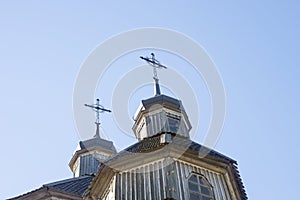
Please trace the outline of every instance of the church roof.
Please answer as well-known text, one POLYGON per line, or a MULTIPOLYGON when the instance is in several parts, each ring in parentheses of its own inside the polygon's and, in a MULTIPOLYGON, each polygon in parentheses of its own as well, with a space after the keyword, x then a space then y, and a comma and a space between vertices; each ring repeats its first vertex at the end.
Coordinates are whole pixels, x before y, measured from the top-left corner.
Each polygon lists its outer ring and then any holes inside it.
POLYGON ((86 176, 82 176, 68 179, 51 183, 43 185, 43 187, 47 187, 52 188, 57 190, 74 194, 81 196, 82 196, 90 184, 94 176, 88 175, 84 175, 86 176))
POLYGON ((95 176, 89 175, 85 175, 87 176, 84 176, 73 178, 63 180, 43 185, 41 188, 32 191, 16 197, 10 199, 10 200, 25 199, 34 199, 34 197, 38 194, 36 193, 41 193, 46 192, 48 196, 49 191, 50 192, 60 193, 64 195, 69 195, 80 199, 83 197, 84 192, 85 192, 92 181, 94 177, 95 176))
MULTIPOLYGON (((130 146, 117 154, 109 160, 108 161, 116 159, 125 155, 129 153, 127 152, 134 153, 146 153, 151 151, 151 152, 164 147, 165 146, 170 144, 166 143, 161 143, 161 134, 152 137, 146 138, 130 146)), ((208 148, 193 141, 187 138, 179 137, 181 136, 177 136, 172 138, 172 145, 186 148, 186 150, 190 150, 204 153, 207 153, 206 156, 212 158, 214 158, 227 163, 236 163, 236 161, 218 152, 208 148)))

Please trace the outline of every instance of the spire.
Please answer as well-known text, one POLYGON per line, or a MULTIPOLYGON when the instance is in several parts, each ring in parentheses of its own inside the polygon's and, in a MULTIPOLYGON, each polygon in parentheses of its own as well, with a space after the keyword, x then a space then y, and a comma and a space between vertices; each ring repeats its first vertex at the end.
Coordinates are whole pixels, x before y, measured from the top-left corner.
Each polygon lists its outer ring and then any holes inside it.
POLYGON ((111 112, 111 110, 107 109, 106 109, 101 105, 100 104, 100 100, 98 99, 96 99, 97 103, 92 105, 84 104, 84 105, 93 109, 93 110, 96 114, 96 122, 95 120, 96 128, 96 134, 93 136, 96 138, 100 138, 100 123, 101 125, 100 120, 100 113, 107 112, 111 112))
POLYGON ((158 79, 154 79, 155 82, 154 87, 154 92, 155 96, 161 95, 160 87, 159 84, 159 80, 158 79))
POLYGON ((159 61, 155 59, 155 57, 154 53, 151 53, 151 58, 147 57, 144 57, 140 56, 140 58, 144 60, 153 67, 153 71, 154 87, 154 95, 157 96, 161 95, 160 87, 159 83, 159 79, 157 73, 157 69, 160 68, 164 68, 166 69, 167 67, 161 64, 160 63, 159 61))
POLYGON ((116 150, 112 142, 101 138, 100 135, 100 113, 107 112, 111 112, 110 110, 106 109, 100 104, 100 100, 97 99, 95 104, 87 105, 89 104, 83 104, 86 106, 91 108, 96 114, 96 122, 95 120, 96 128, 96 133, 93 138, 88 139, 83 141, 80 141, 78 146, 76 150, 69 163, 69 166, 73 173, 74 177, 80 177, 89 174, 95 174, 98 172, 100 164, 104 162, 107 159, 116 154, 116 150))

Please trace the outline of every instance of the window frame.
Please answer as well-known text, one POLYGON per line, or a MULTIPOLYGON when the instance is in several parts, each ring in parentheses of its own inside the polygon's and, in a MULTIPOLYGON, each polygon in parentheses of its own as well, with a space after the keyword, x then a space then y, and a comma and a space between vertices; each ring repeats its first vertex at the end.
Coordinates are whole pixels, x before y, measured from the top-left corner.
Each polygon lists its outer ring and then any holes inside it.
POLYGON ((215 200, 214 188, 210 183, 206 177, 202 174, 197 173, 195 172, 191 172, 187 179, 187 184, 189 199, 192 199, 190 194, 200 197, 200 200, 204 199, 202 198, 204 197, 212 199, 210 200, 215 200), (202 188, 205 188, 209 190, 210 192, 210 194, 203 193, 202 190, 203 192, 202 188), (198 190, 194 190, 190 188, 190 184, 196 186, 198 190), (197 180, 191 180, 192 175, 193 176, 195 176, 197 180))

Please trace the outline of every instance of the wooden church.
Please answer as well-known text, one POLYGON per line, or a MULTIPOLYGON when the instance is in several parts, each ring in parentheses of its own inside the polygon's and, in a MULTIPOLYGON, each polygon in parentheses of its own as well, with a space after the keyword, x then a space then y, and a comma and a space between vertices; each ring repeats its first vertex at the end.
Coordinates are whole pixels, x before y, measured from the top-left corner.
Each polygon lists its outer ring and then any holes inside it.
MULTIPOLYGON (((184 109, 183 104, 180 100, 161 94, 157 76, 155 72, 154 77, 155 93, 153 97, 143 100, 134 118, 133 131, 137 139, 136 143, 119 152, 114 147, 113 142, 105 140, 100 137, 98 123, 95 136, 91 139, 79 142, 78 148, 75 152, 69 164, 74 176, 72 178, 44 185, 38 189, 11 199, 18 200, 65 200, 70 199, 103 200, 161 200, 165 199, 188 200, 241 200, 248 199, 237 168, 237 162, 230 158, 191 140, 189 133, 191 126, 188 116, 184 109)), ((155 68, 162 66, 155 59, 153 54, 152 58, 144 59, 155 68)), ((96 109, 100 107, 95 104, 96 109)))

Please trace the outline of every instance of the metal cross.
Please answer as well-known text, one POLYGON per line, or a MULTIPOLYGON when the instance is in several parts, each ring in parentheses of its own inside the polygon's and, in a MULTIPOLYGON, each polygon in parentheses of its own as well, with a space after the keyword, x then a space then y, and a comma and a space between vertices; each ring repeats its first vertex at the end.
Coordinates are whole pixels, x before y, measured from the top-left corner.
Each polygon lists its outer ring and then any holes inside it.
POLYGON ((107 109, 106 109, 101 105, 100 104, 100 100, 98 99, 95 100, 97 101, 96 104, 91 105, 85 104, 84 105, 93 109, 94 112, 95 110, 96 114, 96 122, 94 122, 98 125, 100 125, 100 113, 107 112, 111 112, 111 110, 107 109))
POLYGON ((144 57, 140 56, 140 58, 144 60, 153 67, 153 77, 156 81, 157 79, 158 81, 157 68, 164 68, 166 69, 167 67, 161 64, 160 63, 159 61, 155 59, 155 57, 154 53, 151 53, 151 58, 147 57, 144 57))

